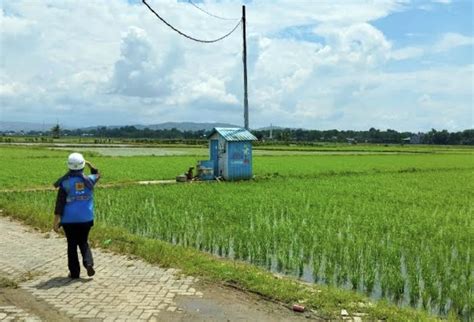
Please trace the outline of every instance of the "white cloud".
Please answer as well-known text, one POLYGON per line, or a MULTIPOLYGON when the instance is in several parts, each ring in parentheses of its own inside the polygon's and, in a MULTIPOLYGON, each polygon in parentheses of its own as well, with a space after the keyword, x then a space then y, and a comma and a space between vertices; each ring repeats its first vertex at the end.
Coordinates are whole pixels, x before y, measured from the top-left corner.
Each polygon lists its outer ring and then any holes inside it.
POLYGON ((434 46, 434 50, 437 52, 441 52, 448 51, 454 48, 463 46, 472 45, 474 42, 474 38, 472 37, 465 36, 457 33, 446 33, 442 35, 438 41, 434 46))
POLYGON ((121 49, 121 55, 118 61, 114 65, 113 74, 110 80, 111 94, 141 97, 154 97, 169 91, 169 89, 163 80, 163 76, 160 72, 150 40, 147 35, 146 31, 132 25, 127 32, 122 36, 121 49))
POLYGON ((395 50, 393 50, 390 55, 391 58, 395 60, 403 60, 417 58, 423 56, 426 52, 424 48, 418 47, 405 47, 395 50))
POLYGON ((23 96, 26 92, 26 87, 23 85, 19 83, 14 82, 10 83, 2 82, 0 85, 0 98, 2 97, 13 96, 23 94, 23 96))
MULTIPOLYGON (((160 22, 141 4, 131 5, 121 0, 103 2, 60 0, 35 1, 4 1, 0 17, 2 26, 0 72, 1 119, 37 121, 45 117, 72 125, 151 123, 167 121, 223 121, 242 124, 242 71, 240 30, 223 41, 215 44, 194 43, 178 35, 160 22)), ((452 115, 454 124, 465 125, 467 103, 472 96, 472 69, 441 68, 410 73, 386 73, 385 66, 389 60, 417 59, 429 51, 425 47, 409 47, 394 50, 389 39, 370 22, 407 8, 405 1, 346 2, 336 1, 319 1, 315 2, 281 0, 277 1, 255 1, 247 3, 250 113, 251 126, 276 125, 328 128, 368 128, 372 126, 385 126, 400 129, 417 129, 441 124, 452 115), (280 36, 281 31, 302 26, 318 40, 310 41, 280 36), (410 112, 418 107, 424 94, 429 97, 434 107, 423 115, 410 112), (448 104, 452 107, 447 112, 437 108, 448 104)), ((169 22, 193 36, 206 39, 216 38, 234 26, 235 22, 210 18, 183 1, 155 0, 150 2, 169 22)), ((233 0, 225 2, 205 1, 206 9, 227 17, 240 16, 241 3, 233 0)), ((466 44, 465 36, 447 33, 437 45, 438 50, 466 44)))
POLYGON ((328 45, 334 50, 333 54, 337 54, 337 63, 346 62, 353 64, 360 64, 368 66, 376 66, 386 61, 388 57, 391 46, 382 33, 370 24, 366 23, 358 23, 345 27, 338 27, 331 25, 323 24, 315 28, 315 33, 324 37, 328 45))
MULTIPOLYGON (((0 24, 2 27, 2 31, 4 34, 4 36, 17 36, 31 32, 34 27, 36 23, 34 20, 30 20, 15 16, 8 16, 2 11, 0 14, 0 24)), ((4 39, 2 36, 2 40, 4 39)))
POLYGON ((428 54, 437 54, 441 53, 446 52, 459 47, 472 45, 474 42, 474 38, 455 33, 443 33, 436 41, 436 42, 430 45, 416 46, 411 46, 399 48, 391 51, 390 58, 394 60, 404 60, 418 58, 428 54))

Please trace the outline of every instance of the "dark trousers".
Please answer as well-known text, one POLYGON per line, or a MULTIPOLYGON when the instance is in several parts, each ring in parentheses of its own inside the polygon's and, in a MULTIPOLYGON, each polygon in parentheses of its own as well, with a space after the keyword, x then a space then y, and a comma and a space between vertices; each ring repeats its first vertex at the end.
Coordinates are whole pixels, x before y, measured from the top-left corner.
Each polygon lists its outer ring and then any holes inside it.
POLYGON ((80 249, 82 256, 83 261, 82 262, 85 267, 94 265, 93 260, 92 254, 88 242, 88 238, 89 232, 92 226, 93 226, 93 222, 89 222, 85 223, 78 223, 64 224, 62 225, 64 229, 66 235, 68 247, 68 267, 70 272, 70 276, 74 278, 79 277, 80 273, 80 267, 78 257, 77 246, 80 249))

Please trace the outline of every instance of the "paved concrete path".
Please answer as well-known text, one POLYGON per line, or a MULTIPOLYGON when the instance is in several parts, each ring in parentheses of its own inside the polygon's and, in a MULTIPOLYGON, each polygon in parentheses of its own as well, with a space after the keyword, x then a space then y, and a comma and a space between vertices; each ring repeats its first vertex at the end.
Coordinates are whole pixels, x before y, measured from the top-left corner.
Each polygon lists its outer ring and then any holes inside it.
MULTIPOLYGON (((203 296, 193 288, 194 277, 180 277, 176 269, 164 269, 157 266, 153 266, 142 261, 94 249, 93 253, 96 264, 96 273, 99 278, 84 278, 73 280, 67 277, 67 264, 65 239, 53 233, 48 233, 43 235, 31 233, 27 229, 16 222, 1 217, 0 224, 0 229, 2 233, 0 239, 0 272, 6 273, 10 278, 17 279, 32 278, 24 282, 20 283, 20 287, 27 290, 73 318, 82 319, 96 319, 113 320, 117 318, 140 320, 147 320, 161 311, 173 311, 177 309, 174 299, 177 295, 194 296, 203 296)), ((83 268, 81 276, 87 274, 83 268)))
POLYGON ((42 321, 39 317, 35 315, 25 311, 21 308, 19 308, 13 305, 0 305, 0 320, 3 321, 27 321, 31 322, 42 321))
MULTIPOLYGON (((6 276, 10 279, 19 281, 19 290, 31 298, 27 302, 38 305, 42 303, 56 313, 56 317, 38 317, 33 311, 28 313, 28 308, 12 305, 11 301, 2 301, 2 291, 0 287, 0 320, 31 321, 50 320, 115 321, 260 321, 280 321, 306 319, 281 307, 249 295, 215 286, 210 287, 198 282, 196 278, 181 275, 178 270, 161 268, 138 259, 110 253, 97 249, 93 249, 96 273, 93 278, 88 278, 83 268, 81 272, 81 279, 73 280, 67 277, 66 240, 60 235, 53 233, 41 233, 8 218, 0 216, 0 276, 6 276)), ((3 298, 7 300, 15 296, 3 294, 3 298)))

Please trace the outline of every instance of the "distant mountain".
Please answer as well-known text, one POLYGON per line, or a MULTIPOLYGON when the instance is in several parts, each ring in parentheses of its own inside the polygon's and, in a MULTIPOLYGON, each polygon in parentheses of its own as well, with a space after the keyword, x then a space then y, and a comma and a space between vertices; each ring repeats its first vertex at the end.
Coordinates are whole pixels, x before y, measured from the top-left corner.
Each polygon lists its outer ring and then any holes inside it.
POLYGON ((5 132, 13 131, 16 132, 25 131, 23 132, 34 131, 47 131, 51 129, 55 124, 50 124, 23 122, 12 122, 0 121, 0 131, 5 132))
MULTIPOLYGON (((168 122, 164 123, 146 125, 138 124, 130 125, 140 129, 148 128, 152 130, 156 130, 171 129, 175 128, 181 131, 187 131, 210 130, 215 127, 241 127, 236 125, 225 123, 206 123, 184 122, 168 122)), ((0 121, 0 132, 7 132, 11 131, 16 132, 25 131, 23 132, 36 131, 49 131, 55 124, 44 123, 15 122, 0 121)), ((84 131, 93 130, 103 126, 93 126, 89 127, 79 128, 84 131)), ((123 127, 128 125, 115 125, 111 126, 104 126, 109 129, 113 129, 123 127)), ((61 128, 70 130, 75 128, 60 124, 61 128)))
POLYGON ((175 128, 182 131, 190 131, 207 130, 211 130, 215 127, 240 127, 232 124, 224 123, 205 123, 183 122, 167 122, 165 123, 145 126, 141 127, 144 128, 148 127, 148 128, 153 130, 164 129, 170 129, 175 128))
MULTIPOLYGON (((205 123, 183 122, 165 122, 165 123, 145 125, 137 124, 131 125, 138 129, 143 129, 148 128, 151 130, 167 130, 175 128, 181 131, 191 131, 206 130, 210 130, 215 127, 240 127, 235 125, 226 123, 205 123)), ((102 126, 95 126, 91 127, 81 128, 81 130, 92 130, 102 126)), ((105 126, 109 129, 124 127, 125 125, 118 126, 114 125, 115 126, 105 126)))

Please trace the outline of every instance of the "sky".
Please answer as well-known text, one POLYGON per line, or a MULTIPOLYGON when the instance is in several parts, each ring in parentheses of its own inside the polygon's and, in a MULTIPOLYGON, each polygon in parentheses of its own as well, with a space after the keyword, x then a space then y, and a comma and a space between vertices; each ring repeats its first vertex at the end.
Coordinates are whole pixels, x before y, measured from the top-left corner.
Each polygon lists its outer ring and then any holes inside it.
MULTIPOLYGON (((474 59, 473 2, 469 0, 412 1, 408 0, 290 0, 254 1, 214 0, 194 1, 197 6, 214 15, 227 18, 219 19, 199 10, 186 0, 147 0, 149 4, 174 27, 193 37, 206 40, 218 38, 230 31, 240 19, 242 4, 246 5, 247 30, 249 117, 251 128, 274 126, 313 129, 366 130, 372 127, 416 132, 433 129, 455 131, 473 128, 474 59)), ((242 27, 218 43, 199 43, 181 36, 156 18, 140 1, 134 0, 0 0, 0 121, 47 123, 57 123, 70 127, 107 125, 155 124, 165 122, 222 122, 243 125, 243 98, 242 27)))

